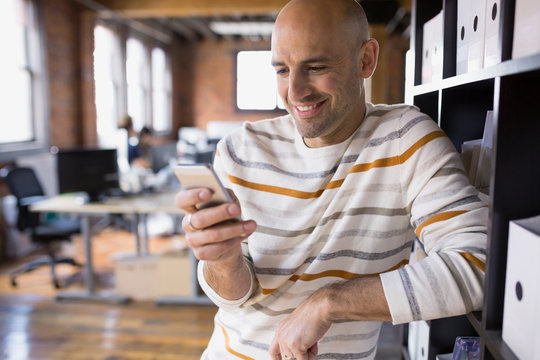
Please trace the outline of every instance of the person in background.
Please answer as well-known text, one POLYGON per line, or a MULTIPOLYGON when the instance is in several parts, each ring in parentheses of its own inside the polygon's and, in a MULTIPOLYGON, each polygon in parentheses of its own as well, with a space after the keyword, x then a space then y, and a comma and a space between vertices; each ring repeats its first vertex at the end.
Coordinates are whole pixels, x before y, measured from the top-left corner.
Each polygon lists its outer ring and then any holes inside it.
POLYGON ((145 169, 151 168, 151 157, 150 153, 152 144, 153 133, 151 129, 145 126, 137 133, 134 128, 132 117, 127 114, 120 118, 118 124, 118 128, 123 129, 127 132, 128 141, 127 142, 127 152, 128 162, 131 166, 135 165, 145 169))
POLYGON ((236 201, 198 210, 197 206, 210 198, 211 192, 206 188, 187 189, 177 192, 176 205, 187 213, 182 222, 187 242, 199 260, 198 279, 205 292, 219 307, 215 320, 215 328, 202 360, 239 359, 374 359, 382 322, 391 321, 395 324, 464 314, 479 308, 483 300, 484 265, 486 256, 488 209, 466 177, 459 155, 450 141, 433 120, 413 106, 366 103, 364 82, 376 69, 379 43, 369 37, 368 23, 362 7, 353 0, 291 0, 278 14, 272 36, 272 63, 277 75, 278 90, 289 114, 278 118, 246 123, 219 142, 214 168, 236 201), (409 264, 412 245, 416 238, 428 256, 409 264))

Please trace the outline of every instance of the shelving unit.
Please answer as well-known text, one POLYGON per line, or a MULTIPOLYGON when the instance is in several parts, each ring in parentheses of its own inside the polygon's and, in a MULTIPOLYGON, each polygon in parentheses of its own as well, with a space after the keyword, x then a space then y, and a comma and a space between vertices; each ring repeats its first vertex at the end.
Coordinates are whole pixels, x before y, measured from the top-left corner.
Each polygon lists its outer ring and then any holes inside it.
MULTIPOLYGON (((464 141, 482 138, 487 110, 494 110, 494 145, 490 179, 490 210, 484 305, 481 311, 466 315, 467 322, 482 339, 481 359, 518 359, 502 339, 502 328, 509 221, 540 214, 540 54, 518 59, 511 59, 514 22, 515 0, 500 0, 499 56, 501 60, 499 64, 473 72, 456 76, 456 54, 457 0, 413 0, 411 24, 411 49, 414 53, 414 76, 407 85, 406 91, 409 99, 435 120, 448 135, 458 150, 464 141), (444 46, 443 79, 427 84, 421 84, 422 29, 424 23, 442 11, 444 19, 444 46)), ((430 339, 446 329, 431 321, 430 339)), ((464 335, 469 332, 468 326, 463 326, 464 335)))

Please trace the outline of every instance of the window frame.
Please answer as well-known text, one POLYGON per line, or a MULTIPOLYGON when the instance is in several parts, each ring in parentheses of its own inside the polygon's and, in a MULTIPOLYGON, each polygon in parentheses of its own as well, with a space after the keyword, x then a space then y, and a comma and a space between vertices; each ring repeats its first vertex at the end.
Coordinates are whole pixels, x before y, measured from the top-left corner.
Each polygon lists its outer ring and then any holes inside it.
MULTIPOLYGON (((276 107, 273 109, 242 109, 238 107, 238 100, 237 96, 238 90, 238 55, 240 52, 251 51, 255 52, 258 51, 271 51, 267 46, 263 48, 254 48, 238 49, 233 52, 233 89, 234 93, 233 98, 233 108, 236 114, 257 114, 278 115, 282 115, 287 113, 286 109, 282 109, 278 107, 278 103, 276 101, 276 107)), ((279 97, 277 90, 276 91, 276 97, 279 97)))
POLYGON ((43 37, 44 31, 42 17, 42 10, 39 2, 32 0, 25 0, 26 10, 31 20, 30 32, 25 35, 26 42, 25 44, 27 63, 25 70, 29 73, 31 87, 30 94, 31 113, 32 125, 34 129, 33 139, 27 141, 4 143, 0 143, 0 162, 11 162, 22 156, 27 155, 44 152, 48 150, 50 140, 48 131, 49 123, 49 119, 47 85, 47 73, 45 63, 46 51, 43 37))

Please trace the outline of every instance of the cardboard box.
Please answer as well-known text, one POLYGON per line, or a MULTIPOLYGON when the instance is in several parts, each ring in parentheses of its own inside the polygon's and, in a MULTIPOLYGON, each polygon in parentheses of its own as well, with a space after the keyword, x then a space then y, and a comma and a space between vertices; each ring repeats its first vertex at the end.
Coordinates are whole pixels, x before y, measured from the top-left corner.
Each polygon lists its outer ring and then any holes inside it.
POLYGON ((116 291, 120 294, 129 296, 132 299, 137 301, 142 300, 154 300, 157 296, 158 284, 157 280, 159 255, 150 255, 146 256, 125 256, 118 259, 115 268, 115 279, 116 291))
POLYGON ((514 29, 513 48, 512 58, 517 58, 527 56, 534 54, 540 53, 540 1, 536 0, 516 0, 515 11, 514 29))
POLYGON ((164 296, 190 296, 192 287, 191 281, 192 273, 191 265, 188 251, 176 251, 159 255, 135 256, 125 256, 118 259, 115 268, 115 289, 118 293, 129 296, 132 299, 138 301, 155 300, 159 297, 164 296))
POLYGON ((188 296, 192 295, 192 283, 191 281, 193 273, 191 266, 191 260, 188 251, 176 251, 163 254, 159 259, 158 266, 158 285, 157 294, 159 297, 166 296, 188 296))
POLYGON ((540 359, 540 282, 538 278, 540 271, 540 216, 510 222, 507 259, 502 338, 519 359, 540 359))

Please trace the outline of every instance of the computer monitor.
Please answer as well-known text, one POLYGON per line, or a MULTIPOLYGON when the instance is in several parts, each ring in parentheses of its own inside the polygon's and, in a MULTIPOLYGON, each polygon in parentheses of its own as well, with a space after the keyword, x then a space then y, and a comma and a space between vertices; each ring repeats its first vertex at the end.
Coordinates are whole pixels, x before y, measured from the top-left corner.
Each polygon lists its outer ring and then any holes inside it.
POLYGON ((153 172, 156 173, 160 171, 164 167, 168 166, 171 160, 178 160, 177 146, 176 142, 169 142, 164 144, 152 145, 151 150, 151 164, 153 172))
POLYGON ((86 192, 91 201, 99 201, 110 192, 119 189, 119 175, 116 149, 76 149, 72 150, 62 150, 57 153, 57 167, 59 190, 60 193, 78 192, 86 192))

